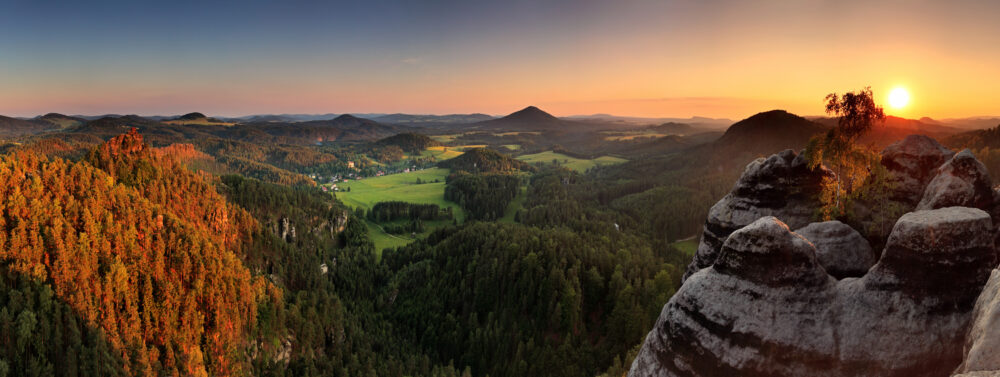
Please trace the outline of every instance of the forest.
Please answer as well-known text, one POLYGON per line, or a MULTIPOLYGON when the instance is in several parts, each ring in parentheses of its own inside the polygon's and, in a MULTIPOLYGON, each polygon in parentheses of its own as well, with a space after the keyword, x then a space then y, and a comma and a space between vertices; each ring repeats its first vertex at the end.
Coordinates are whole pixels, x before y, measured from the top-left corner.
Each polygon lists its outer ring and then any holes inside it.
MULTIPOLYGON (((1 344, 0 375, 374 375, 487 376, 620 374, 666 300, 677 288, 686 257, 668 243, 690 229, 649 218, 640 210, 654 197, 621 198, 593 192, 600 184, 599 169, 587 175, 557 167, 538 170, 492 150, 471 150, 451 163, 444 196, 467 211, 466 222, 455 222, 450 207, 389 201, 377 203, 368 212, 357 212, 311 184, 255 174, 217 174, 197 144, 155 148, 135 129, 97 144, 42 141, 10 149, 0 159, 0 178, 11 184, 2 187, 0 309, 1 344), (405 247, 386 250, 378 259, 364 223, 366 219, 406 232, 422 232, 423 221, 447 220, 452 223, 405 247), (649 236, 665 229, 675 235, 661 241, 649 236), (523 189, 523 198, 510 214, 505 212, 523 189), (506 214, 515 216, 513 223, 494 223, 506 214)), ((225 156, 253 161, 263 156, 245 148, 225 156)), ((283 161, 301 161, 311 155, 286 153, 283 161)), ((427 142, 421 138, 403 137, 396 142, 427 142)))

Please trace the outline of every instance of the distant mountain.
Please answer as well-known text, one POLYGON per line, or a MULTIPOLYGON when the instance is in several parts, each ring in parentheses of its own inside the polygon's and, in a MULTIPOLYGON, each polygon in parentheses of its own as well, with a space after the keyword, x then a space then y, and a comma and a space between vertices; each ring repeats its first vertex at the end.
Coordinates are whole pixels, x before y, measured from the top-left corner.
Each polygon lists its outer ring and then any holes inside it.
POLYGON ((501 130, 522 131, 542 131, 563 130, 568 131, 586 124, 582 122, 562 120, 534 106, 528 106, 528 107, 510 114, 501 118, 477 122, 471 125, 475 128, 481 128, 501 130))
MULTIPOLYGON (((926 117, 919 120, 909 119, 892 116, 887 116, 884 123, 873 125, 870 131, 861 137, 859 141, 864 144, 870 144, 878 148, 884 147, 911 134, 919 134, 929 136, 936 139, 944 139, 951 135, 959 133, 963 130, 926 117)), ((836 127, 838 118, 822 117, 812 117, 811 120, 829 127, 836 127)))
POLYGON ((277 115, 253 115, 255 116, 250 116, 238 118, 231 118, 227 120, 241 121, 250 123, 269 122, 294 122, 297 120, 293 118, 277 115))
POLYGON ((194 120, 207 118, 204 114, 197 112, 194 112, 183 115, 175 119, 182 120, 194 120))
POLYGON ((978 149, 983 148, 1000 149, 1000 124, 992 128, 968 131, 953 135, 947 138, 943 139, 943 143, 948 146, 956 149, 961 148, 967 148, 978 149))
POLYGON ((614 123, 626 125, 653 125, 667 123, 678 123, 691 125, 693 127, 714 130, 722 130, 728 127, 734 123, 732 120, 724 118, 715 118, 701 117, 697 116, 688 118, 666 118, 638 117, 618 116, 607 114, 593 114, 591 115, 576 115, 565 117, 562 119, 573 120, 579 120, 598 121, 606 123, 614 123))
POLYGON ((26 120, 8 117, 4 116, 0 116, 0 136, 6 136, 6 137, 27 135, 55 128, 56 126, 48 122, 33 120, 26 120))
POLYGON ((940 124, 967 130, 984 129, 992 128, 1000 125, 1000 117, 970 117, 968 118, 952 118, 937 120, 940 124))
POLYGON ((278 142, 296 144, 313 143, 333 141, 370 141, 380 139, 410 130, 408 127, 384 124, 368 119, 356 117, 348 114, 344 114, 332 119, 300 122, 268 122, 246 123, 233 127, 243 134, 243 140, 251 141, 258 140, 262 132, 276 138, 278 142))
POLYGON ((529 106, 521 110, 510 114, 500 119, 502 120, 509 121, 534 122, 556 122, 560 120, 558 118, 534 106, 529 106))
POLYGON ((687 135, 699 132, 709 131, 707 129, 697 128, 685 123, 668 122, 660 125, 647 127, 647 129, 674 135, 687 135))
MULTIPOLYGON (((890 128, 892 132, 908 132, 932 136, 946 134, 954 134, 962 131, 962 130, 925 117, 920 120, 909 119, 892 116, 887 116, 884 123, 873 126, 873 131, 877 132, 879 127, 890 128)), ((831 128, 838 124, 838 118, 824 117, 811 117, 810 119, 831 128)))
MULTIPOLYGON (((341 114, 327 113, 325 114, 260 114, 229 118, 223 118, 223 120, 234 122, 302 122, 309 121, 326 120, 334 118, 341 114)), ((380 116, 385 114, 361 114, 362 117, 369 118, 376 116, 380 116)))
POLYGON ((154 119, 168 124, 187 125, 224 125, 226 126, 236 124, 233 122, 227 122, 212 117, 208 117, 201 113, 197 112, 193 112, 181 116, 167 119, 154 119))
POLYGON ((400 147, 404 151, 410 153, 419 153, 429 147, 441 145, 441 143, 425 135, 413 133, 403 133, 385 138, 378 141, 375 144, 379 146, 388 146, 392 145, 400 147))
POLYGON ((487 120, 494 119, 492 116, 480 113, 468 114, 429 115, 424 115, 402 114, 398 113, 371 118, 382 123, 415 126, 431 127, 445 125, 474 123, 487 120))
POLYGON ((82 118, 69 116, 57 113, 50 113, 34 118, 33 120, 51 124, 57 128, 62 129, 73 127, 86 122, 87 120, 82 118))
POLYGON ((736 153, 748 153, 760 155, 768 155, 786 149, 798 150, 805 147, 808 141, 812 136, 827 131, 829 127, 782 110, 774 110, 766 112, 759 113, 732 125, 714 144, 716 149, 721 148, 736 153))
POLYGON ((348 129, 355 128, 368 128, 397 129, 394 127, 383 124, 373 120, 358 117, 348 114, 344 114, 332 119, 301 122, 296 123, 299 125, 306 126, 335 127, 348 129))

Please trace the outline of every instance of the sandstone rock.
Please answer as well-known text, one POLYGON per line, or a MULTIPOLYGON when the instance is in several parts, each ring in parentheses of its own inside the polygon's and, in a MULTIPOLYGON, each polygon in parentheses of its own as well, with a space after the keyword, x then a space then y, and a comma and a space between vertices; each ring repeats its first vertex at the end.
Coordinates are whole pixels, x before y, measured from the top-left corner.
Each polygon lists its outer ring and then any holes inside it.
POLYGON ((348 210, 343 210, 335 217, 332 230, 334 238, 338 234, 342 232, 346 229, 346 225, 348 221, 348 210))
POLYGON ((821 189, 821 184, 826 177, 832 177, 833 173, 825 168, 809 169, 803 156, 787 150, 766 159, 760 158, 749 164, 731 192, 713 206, 710 210, 694 260, 688 267, 684 279, 696 272, 713 264, 725 239, 733 232, 764 216, 774 216, 792 227, 802 227, 809 223, 820 204, 816 198, 821 189))
POLYGON ((992 222, 988 214, 978 209, 952 207, 906 214, 895 225, 882 258, 865 276, 837 281, 827 275, 815 257, 815 247, 772 216, 764 217, 728 237, 715 264, 692 275, 666 304, 631 367, 629 376, 945 376, 961 363, 963 338, 978 293, 996 262, 991 235, 992 222))
POLYGON ((952 206, 962 206, 990 210, 993 203, 993 191, 991 187, 991 179, 985 166, 975 158, 969 150, 965 149, 954 156, 937 169, 937 174, 926 187, 922 198, 917 206, 917 210, 942 208, 952 206))
POLYGON ((290 219, 286 217, 282 217, 279 221, 278 226, 278 233, 281 239, 287 242, 292 242, 295 238, 295 227, 291 224, 290 219))
POLYGON ((954 155, 954 153, 929 137, 921 135, 909 135, 903 140, 893 143, 883 150, 881 163, 889 170, 891 176, 890 181, 894 186, 892 194, 892 199, 913 205, 917 204, 923 195, 926 185, 937 173, 936 169, 954 155))
POLYGON ((1000 375, 1000 270, 994 270, 977 301, 974 309, 970 326, 965 342, 964 353, 964 360, 955 372, 964 374, 981 373, 992 371, 1000 375))
POLYGON ((829 221, 813 223, 794 231, 814 244, 816 250, 817 258, 820 264, 825 268, 826 272, 838 279, 863 276, 876 262, 874 252, 866 239, 859 233, 849 226, 838 221, 829 221))

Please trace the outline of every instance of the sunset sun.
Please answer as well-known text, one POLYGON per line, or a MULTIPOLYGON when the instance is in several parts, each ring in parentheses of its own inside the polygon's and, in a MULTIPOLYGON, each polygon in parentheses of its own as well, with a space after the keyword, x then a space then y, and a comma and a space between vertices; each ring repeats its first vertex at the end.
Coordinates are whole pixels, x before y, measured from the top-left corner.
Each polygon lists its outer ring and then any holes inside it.
POLYGON ((910 98, 908 91, 904 88, 899 87, 894 89, 889 93, 888 100, 890 106, 895 109, 901 109, 907 106, 909 102, 910 98))

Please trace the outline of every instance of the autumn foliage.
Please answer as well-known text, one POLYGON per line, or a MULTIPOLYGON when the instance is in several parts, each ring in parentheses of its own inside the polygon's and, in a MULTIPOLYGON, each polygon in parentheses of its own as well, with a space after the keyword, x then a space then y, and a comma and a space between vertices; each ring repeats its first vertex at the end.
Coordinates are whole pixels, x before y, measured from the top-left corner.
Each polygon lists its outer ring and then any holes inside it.
POLYGON ((102 329, 124 361, 123 368, 132 374, 203 375, 244 374, 246 338, 256 319, 258 301, 275 291, 262 277, 252 275, 240 258, 241 247, 259 225, 245 211, 225 202, 205 177, 187 170, 170 157, 154 155, 135 130, 96 147, 84 162, 71 162, 22 150, 0 157, 0 230, 0 261, 13 273, 26 275, 52 286, 57 298, 69 305, 87 324, 102 329))

